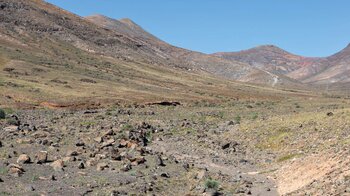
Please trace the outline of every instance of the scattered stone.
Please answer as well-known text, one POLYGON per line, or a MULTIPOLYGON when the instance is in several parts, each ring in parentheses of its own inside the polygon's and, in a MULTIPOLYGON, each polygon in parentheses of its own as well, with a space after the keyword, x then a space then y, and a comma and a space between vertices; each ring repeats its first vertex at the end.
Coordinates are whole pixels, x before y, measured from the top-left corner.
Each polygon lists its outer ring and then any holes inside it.
POLYGON ((335 114, 333 112, 329 112, 328 111, 327 116, 333 116, 335 114))
POLYGON ((31 160, 29 156, 25 154, 22 154, 22 156, 21 154, 17 160, 17 163, 20 164, 26 164, 30 163, 31 160))
POLYGON ((246 190, 245 189, 240 187, 241 188, 236 189, 235 192, 237 194, 242 194, 246 193, 246 190))
POLYGON ((103 138, 101 137, 98 137, 94 138, 94 141, 98 143, 102 143, 103 142, 103 138))
POLYGON ((102 134, 102 137, 110 136, 114 135, 114 134, 113 130, 110 130, 106 131, 106 132, 102 134))
POLYGON ((87 194, 93 192, 93 189, 88 189, 81 194, 83 195, 89 195, 87 194))
POLYGON ((80 162, 78 166, 78 169, 85 169, 85 166, 83 162, 80 162))
POLYGON ((85 176, 88 174, 85 172, 78 172, 78 174, 85 176))
POLYGON ((63 171, 64 163, 65 162, 61 159, 59 159, 55 161, 50 165, 55 171, 63 171))
POLYGON ((32 139, 30 138, 29 138, 27 139, 18 139, 15 141, 19 144, 32 144, 36 142, 32 139))
POLYGON ((52 175, 48 177, 46 177, 40 176, 39 179, 42 180, 50 180, 55 181, 56 179, 57 178, 53 175, 52 175))
POLYGON ((35 157, 35 162, 38 164, 42 164, 47 162, 48 156, 48 152, 46 151, 41 151, 37 153, 35 157))
POLYGON ((115 196, 128 195, 128 192, 124 191, 118 191, 114 190, 111 192, 111 196, 115 196))
POLYGON ((69 157, 65 157, 62 159, 64 163, 73 162, 77 160, 77 158, 73 156, 67 156, 69 157))
POLYGON ((4 128, 3 127, 3 132, 17 132, 19 130, 18 127, 19 126, 9 126, 4 128))
POLYGON ((230 143, 225 143, 227 144, 222 145, 222 149, 226 149, 230 147, 230 143))
POLYGON ((122 169, 120 170, 126 172, 132 169, 132 165, 129 163, 125 165, 124 165, 122 169))
POLYGON ((35 191, 35 189, 32 185, 28 185, 27 187, 26 185, 26 189, 25 187, 26 191, 31 192, 31 191, 35 191))
POLYGON ((67 156, 78 156, 79 154, 77 151, 71 150, 67 152, 67 156))
POLYGON ((51 175, 50 178, 50 180, 55 181, 58 179, 53 175, 51 175))
POLYGON ((26 171, 19 165, 15 164, 11 164, 8 166, 9 170, 8 173, 13 176, 18 177, 19 177, 26 171))
POLYGON ((83 112, 85 113, 83 114, 93 114, 98 113, 98 111, 92 110, 88 110, 83 112))
POLYGON ((161 175, 159 176, 166 178, 170 178, 170 175, 169 174, 165 172, 166 173, 161 173, 161 175))
POLYGON ((107 140, 108 141, 102 143, 101 148, 108 147, 108 146, 112 146, 112 144, 116 142, 115 141, 114 139, 111 139, 107 140))
POLYGON ((49 145, 50 141, 49 143, 49 140, 45 139, 41 141, 41 144, 44 145, 49 145))
POLYGON ((187 163, 184 163, 183 166, 186 171, 188 171, 190 167, 191 166, 187 163))
POLYGON ((122 161, 125 157, 125 154, 127 153, 123 152, 121 153, 113 154, 111 155, 111 159, 118 161, 122 161))
POLYGON ((143 157, 139 157, 132 160, 133 161, 129 160, 131 161, 131 165, 133 166, 137 166, 138 165, 146 162, 145 158, 143 157))
POLYGON ((85 143, 84 142, 79 140, 80 141, 77 141, 75 145, 78 147, 85 146, 85 143))
POLYGON ((239 145, 237 142, 226 142, 228 143, 224 143, 221 147, 223 150, 231 148, 235 151, 235 147, 239 145))
POLYGON ((245 159, 241 159, 240 158, 239 163, 241 163, 245 164, 249 162, 249 161, 245 159))
POLYGON ((207 172, 204 170, 202 170, 198 172, 195 178, 198 180, 202 180, 203 179, 207 176, 207 172))
POLYGON ((109 167, 107 163, 98 163, 97 166, 97 171, 102 171, 107 168, 109 167))
POLYGON ((123 148, 127 146, 128 142, 126 140, 122 139, 121 139, 118 146, 119 148, 123 148))
POLYGON ((87 166, 90 167, 97 165, 98 161, 96 159, 92 158, 93 159, 89 159, 86 163, 87 166))
POLYGON ((51 134, 46 131, 38 131, 36 132, 31 135, 31 136, 36 139, 41 138, 46 138, 50 136, 50 135, 51 134))
POLYGON ((228 121, 227 124, 229 126, 230 126, 237 124, 233 121, 228 121))
POLYGON ((165 164, 163 159, 159 154, 156 159, 156 162, 158 166, 162 166, 163 167, 167 165, 165 164))

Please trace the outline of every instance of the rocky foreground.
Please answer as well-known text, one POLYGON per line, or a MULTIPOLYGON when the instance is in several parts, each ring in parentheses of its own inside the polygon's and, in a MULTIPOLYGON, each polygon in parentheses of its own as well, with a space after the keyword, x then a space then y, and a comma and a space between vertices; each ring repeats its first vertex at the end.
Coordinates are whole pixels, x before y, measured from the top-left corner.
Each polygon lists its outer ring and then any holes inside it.
POLYGON ((347 195, 350 191, 350 163, 348 146, 350 142, 350 112, 347 101, 329 100, 308 101, 304 100, 287 100, 285 101, 236 101, 218 104, 202 102, 185 105, 180 103, 147 105, 114 106, 104 109, 87 109, 83 110, 61 109, 14 110, 6 109, 6 119, 0 120, 0 195, 347 195))
POLYGON ((250 144, 234 139, 225 139, 224 135, 230 132, 238 132, 239 118, 228 121, 222 118, 222 114, 213 109, 205 110, 194 108, 187 113, 180 113, 182 106, 172 106, 168 107, 156 106, 116 108, 107 109, 77 111, 53 110, 18 111, 1 122, 0 144, 0 195, 178 195, 276 195, 276 187, 273 181, 259 172, 254 160, 250 153, 245 151, 245 146, 250 144))

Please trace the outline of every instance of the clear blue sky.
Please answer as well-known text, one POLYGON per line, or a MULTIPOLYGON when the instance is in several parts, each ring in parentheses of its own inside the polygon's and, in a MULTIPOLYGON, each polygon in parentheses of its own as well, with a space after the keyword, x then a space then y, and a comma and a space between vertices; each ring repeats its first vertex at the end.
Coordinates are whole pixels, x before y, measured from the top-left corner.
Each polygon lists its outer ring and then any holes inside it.
POLYGON ((345 0, 46 0, 81 16, 85 16, 98 13, 115 19, 124 18, 130 18, 151 33, 173 45, 206 53, 211 53, 221 51, 236 51, 266 44, 273 44, 293 53, 306 56, 328 56, 345 47, 350 41, 350 0, 345 0))

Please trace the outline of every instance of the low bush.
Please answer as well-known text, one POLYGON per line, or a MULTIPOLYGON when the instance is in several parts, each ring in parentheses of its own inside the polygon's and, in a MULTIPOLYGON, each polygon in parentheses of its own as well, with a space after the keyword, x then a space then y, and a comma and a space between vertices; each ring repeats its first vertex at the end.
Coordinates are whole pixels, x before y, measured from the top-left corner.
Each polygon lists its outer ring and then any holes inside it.
POLYGON ((217 190, 219 187, 219 182, 215 180, 211 179, 207 179, 205 182, 205 188, 210 189, 212 189, 217 190))
POLYGON ((6 114, 4 110, 2 109, 0 109, 0 119, 5 119, 6 118, 6 114))

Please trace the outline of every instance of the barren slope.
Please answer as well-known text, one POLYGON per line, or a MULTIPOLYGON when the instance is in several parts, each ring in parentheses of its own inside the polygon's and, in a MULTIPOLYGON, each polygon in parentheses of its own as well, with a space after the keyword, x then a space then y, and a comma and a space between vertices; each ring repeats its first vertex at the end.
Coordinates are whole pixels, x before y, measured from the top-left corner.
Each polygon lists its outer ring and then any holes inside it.
POLYGON ((328 84, 338 83, 338 85, 331 85, 338 89, 342 84, 344 85, 350 81, 350 73, 349 69, 350 55, 350 46, 332 56, 324 58, 316 58, 304 57, 292 54, 275 46, 268 45, 266 46, 261 46, 247 50, 237 52, 217 53, 212 55, 227 59, 247 63, 253 67, 273 73, 283 75, 286 77, 297 80, 303 83, 317 85, 326 85, 331 86, 328 84))
POLYGON ((252 73, 257 73, 268 77, 261 77, 269 83, 273 82, 273 77, 253 69, 246 65, 233 63, 223 59, 172 47, 166 44, 164 49, 154 47, 152 43, 156 39, 149 35, 149 43, 145 41, 141 42, 137 37, 138 34, 146 35, 143 31, 135 27, 130 21, 124 20, 125 31, 134 31, 135 35, 128 36, 115 31, 98 26, 85 19, 39 0, 6 0, 1 1, 0 24, 0 75, 1 105, 44 106, 60 107, 89 104, 101 104, 115 101, 120 102, 146 102, 164 100, 195 100, 202 99, 212 101, 243 97, 273 97, 277 98, 283 96, 284 92, 248 84, 244 84, 226 80, 212 74, 248 81, 254 81, 256 77, 250 77, 252 73), (198 70, 187 71, 193 67, 198 70), (174 50, 169 52, 167 48, 174 50))
POLYGON ((314 58, 304 57, 292 54, 275 46, 271 45, 265 45, 261 46, 247 50, 245 50, 238 52, 216 53, 215 55, 226 59, 240 61, 248 64, 254 67, 277 74, 284 75, 293 79, 301 81, 314 75, 325 69, 328 63, 326 59, 318 58, 314 58))
POLYGON ((329 66, 324 70, 316 75, 305 80, 305 82, 321 84, 339 83, 341 84, 350 82, 350 46, 349 44, 346 48, 339 52, 329 57, 327 57, 327 61, 329 62, 329 66))
POLYGON ((228 60, 210 55, 205 54, 184 49, 173 46, 159 39, 147 32, 129 19, 116 20, 99 15, 85 17, 90 21, 105 28, 112 30, 117 33, 126 37, 130 37, 133 39, 137 40, 144 45, 152 49, 158 53, 166 57, 168 64, 185 69, 185 70, 199 72, 207 72, 220 77, 247 82, 251 82, 263 84, 267 84, 270 86, 274 83, 275 77, 265 72, 250 66, 244 63, 236 61, 228 60))

